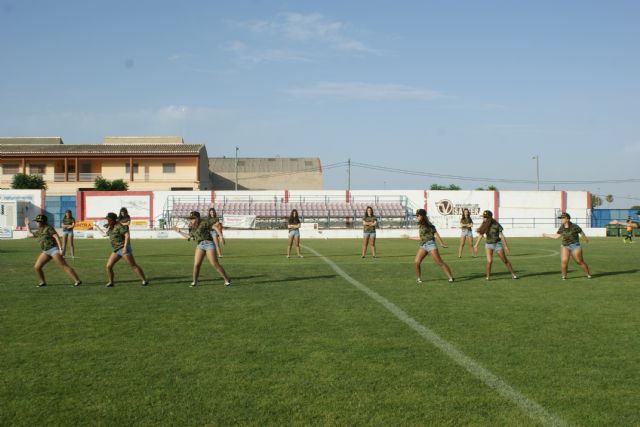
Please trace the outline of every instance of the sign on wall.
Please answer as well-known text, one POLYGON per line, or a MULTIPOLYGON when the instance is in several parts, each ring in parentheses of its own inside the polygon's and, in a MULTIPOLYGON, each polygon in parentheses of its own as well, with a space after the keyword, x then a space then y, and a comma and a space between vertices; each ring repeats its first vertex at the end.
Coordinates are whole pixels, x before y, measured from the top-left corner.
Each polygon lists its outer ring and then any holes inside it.
POLYGON ((495 193, 491 191, 482 192, 474 191, 426 191, 427 214, 431 222, 438 228, 459 228, 460 221, 464 208, 469 209, 474 225, 479 226, 482 221, 482 212, 487 209, 494 212, 495 197, 495 193))

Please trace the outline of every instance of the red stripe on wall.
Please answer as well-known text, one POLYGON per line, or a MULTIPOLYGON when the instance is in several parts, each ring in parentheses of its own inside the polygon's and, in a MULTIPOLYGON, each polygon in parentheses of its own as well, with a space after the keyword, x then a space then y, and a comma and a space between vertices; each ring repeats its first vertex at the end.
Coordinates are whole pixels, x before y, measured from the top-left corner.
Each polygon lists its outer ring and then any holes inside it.
POLYGON ((592 209, 592 200, 591 193, 589 192, 587 192, 587 209, 592 209))
POLYGON ((424 190, 424 207, 425 211, 427 211, 428 203, 428 194, 427 190, 424 190))
POLYGON ((561 197, 560 205, 561 207, 561 212, 566 212, 567 206, 567 195, 566 191, 560 191, 561 197))
POLYGON ((499 193, 496 191, 494 191, 494 217, 496 221, 499 219, 499 193))
POLYGON ((346 203, 349 203, 350 199, 350 191, 348 190, 346 190, 345 195, 346 199, 346 203))
POLYGON ((288 190, 284 190, 284 202, 287 203, 289 202, 289 192, 288 190))

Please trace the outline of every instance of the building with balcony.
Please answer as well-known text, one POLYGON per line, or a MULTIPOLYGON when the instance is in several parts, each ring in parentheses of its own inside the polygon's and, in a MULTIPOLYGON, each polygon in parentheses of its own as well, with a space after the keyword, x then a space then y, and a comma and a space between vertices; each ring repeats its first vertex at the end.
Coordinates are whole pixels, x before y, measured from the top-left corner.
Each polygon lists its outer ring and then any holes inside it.
POLYGON ((20 173, 41 175, 47 183, 47 194, 73 194, 79 190, 93 189, 95 178, 101 176, 108 180, 123 179, 128 185, 130 190, 209 190, 211 186, 206 146, 198 144, 185 144, 181 137, 106 137, 102 144, 64 144, 60 137, 26 138, 0 138, 0 188, 10 188, 13 175, 20 173))

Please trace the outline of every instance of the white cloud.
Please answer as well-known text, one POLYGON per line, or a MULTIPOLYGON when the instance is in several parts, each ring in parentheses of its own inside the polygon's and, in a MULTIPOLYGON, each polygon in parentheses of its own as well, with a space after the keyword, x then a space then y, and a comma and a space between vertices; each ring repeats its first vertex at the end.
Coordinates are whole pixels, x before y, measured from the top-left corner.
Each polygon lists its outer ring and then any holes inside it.
POLYGON ((375 49, 371 48, 364 43, 347 34, 348 30, 347 26, 339 21, 332 21, 319 14, 281 13, 275 20, 269 21, 263 20, 237 23, 241 28, 245 28, 254 33, 267 34, 281 37, 289 41, 301 43, 307 43, 312 42, 324 44, 334 49, 345 51, 365 53, 380 53, 375 49))
POLYGON ((291 95, 302 97, 334 97, 363 100, 429 100, 444 97, 441 93, 429 89, 412 87, 398 84, 374 84, 358 82, 346 82, 342 83, 328 82, 321 82, 312 86, 304 88, 295 88, 288 91, 291 95))
POLYGON ((234 53, 239 61, 247 63, 281 62, 311 62, 311 59, 302 53, 286 49, 266 49, 268 50, 253 49, 249 47, 244 43, 240 41, 234 41, 227 44, 224 48, 227 51, 234 53))

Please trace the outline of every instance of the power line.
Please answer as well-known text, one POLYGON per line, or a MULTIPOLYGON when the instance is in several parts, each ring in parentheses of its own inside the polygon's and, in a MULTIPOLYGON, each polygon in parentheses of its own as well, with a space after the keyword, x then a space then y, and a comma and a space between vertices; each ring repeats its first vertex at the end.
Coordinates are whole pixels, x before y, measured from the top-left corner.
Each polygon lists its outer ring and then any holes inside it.
MULTIPOLYGON (((499 182, 510 183, 532 184, 538 182, 534 180, 514 179, 479 177, 472 177, 424 172, 401 169, 355 162, 351 162, 352 166, 385 172, 408 175, 429 177, 434 178, 469 181, 499 182)), ((591 180, 548 180, 539 182, 545 184, 600 184, 609 183, 613 184, 630 183, 635 183, 640 182, 640 178, 629 178, 627 179, 613 179, 591 180)))

